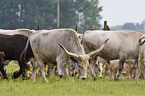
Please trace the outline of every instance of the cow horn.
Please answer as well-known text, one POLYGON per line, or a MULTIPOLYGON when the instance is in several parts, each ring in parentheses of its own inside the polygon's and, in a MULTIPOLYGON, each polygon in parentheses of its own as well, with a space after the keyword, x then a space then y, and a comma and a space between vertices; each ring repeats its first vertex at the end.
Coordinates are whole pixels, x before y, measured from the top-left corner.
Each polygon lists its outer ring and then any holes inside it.
POLYGON ((74 57, 79 58, 79 55, 66 51, 68 50, 61 44, 58 45, 63 49, 65 53, 69 55, 74 57))
POLYGON ((103 45, 98 49, 92 52, 88 53, 90 57, 100 52, 104 47, 106 43, 109 39, 110 38, 106 39, 103 45))
POLYGON ((141 39, 145 39, 145 38, 145 37, 143 37, 139 39, 139 45, 143 45, 145 41, 145 40, 142 42, 141 43, 141 39))

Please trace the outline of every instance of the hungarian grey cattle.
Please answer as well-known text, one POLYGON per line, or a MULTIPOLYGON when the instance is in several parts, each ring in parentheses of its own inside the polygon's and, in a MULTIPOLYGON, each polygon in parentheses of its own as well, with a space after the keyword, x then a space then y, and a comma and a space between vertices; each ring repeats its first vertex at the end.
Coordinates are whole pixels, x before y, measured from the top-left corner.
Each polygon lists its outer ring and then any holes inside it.
MULTIPOLYGON (((144 35, 140 37, 139 42, 139 46, 140 44, 139 49, 139 60, 138 58, 139 64, 137 76, 137 80, 138 80, 140 75, 142 79, 145 79, 145 43, 144 45, 145 41, 145 35, 144 35)), ((137 81, 136 82, 137 84, 137 81)))
MULTIPOLYGON (((82 45, 81 46, 80 41, 77 35, 77 32, 72 29, 53 29, 55 30, 50 30, 42 32, 41 31, 36 33, 31 34, 27 43, 28 44, 30 42, 31 47, 35 57, 38 63, 33 70, 31 79, 35 80, 36 71, 40 68, 42 72, 43 79, 47 82, 47 80, 45 76, 44 67, 44 63, 50 63, 56 65, 57 65, 58 72, 59 76, 63 76, 65 73, 64 69, 68 64, 70 68, 72 70, 76 67, 72 64, 75 64, 77 61, 77 66, 79 70, 79 77, 84 79, 87 78, 87 68, 89 64, 88 59, 95 54, 99 53, 103 48, 108 40, 107 38, 106 42, 104 39, 104 45, 102 42, 102 46, 98 48, 100 49, 94 50, 92 51, 87 54, 86 55, 82 45)), ((27 44, 26 46, 27 49, 27 44)))
MULTIPOLYGON (((82 40, 86 53, 88 53, 98 48, 102 45, 105 40, 105 39, 109 38, 109 40, 103 49, 98 55, 99 56, 102 58, 104 58, 109 64, 110 60, 120 59, 119 60, 119 67, 118 74, 116 76, 115 80, 118 80, 119 78, 119 76, 124 64, 124 62, 127 58, 131 58, 136 60, 135 61, 134 67, 136 67, 135 65, 139 64, 138 63, 139 44, 138 39, 144 34, 134 31, 127 31, 123 30, 117 31, 103 31, 99 30, 89 31, 89 30, 85 32, 83 38, 83 42, 82 40)), ((96 61, 97 56, 92 56, 94 57, 90 59, 90 68, 89 66, 92 75, 95 76, 96 76, 94 71, 93 68, 94 65, 96 61)))

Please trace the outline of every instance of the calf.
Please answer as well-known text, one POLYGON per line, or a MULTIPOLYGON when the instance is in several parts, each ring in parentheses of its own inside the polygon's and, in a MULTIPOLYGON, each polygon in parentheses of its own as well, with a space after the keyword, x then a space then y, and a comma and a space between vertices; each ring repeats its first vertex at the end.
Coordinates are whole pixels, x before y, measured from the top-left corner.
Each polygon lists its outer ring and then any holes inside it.
MULTIPOLYGON (((128 80, 130 77, 130 76, 133 77, 135 76, 135 70, 133 66, 133 65, 135 62, 135 60, 131 59, 127 59, 124 64, 123 69, 121 72, 123 76, 126 75, 128 80)), ((105 68, 104 75, 106 76, 109 69, 110 72, 109 74, 110 76, 111 79, 113 74, 114 74, 114 79, 116 76, 119 65, 119 60, 111 60, 110 62, 110 66, 106 61, 105 66, 104 70, 105 68)))
MULTIPOLYGON (((109 66, 110 74, 109 73, 110 77, 111 79, 113 74, 115 79, 116 77, 117 71, 119 68, 119 60, 113 60, 110 64, 109 66)), ((123 70, 121 72, 123 76, 125 73, 125 71, 128 73, 127 67, 129 66, 125 63, 124 62, 123 70)), ((127 78, 128 78, 128 77, 127 76, 127 78)))

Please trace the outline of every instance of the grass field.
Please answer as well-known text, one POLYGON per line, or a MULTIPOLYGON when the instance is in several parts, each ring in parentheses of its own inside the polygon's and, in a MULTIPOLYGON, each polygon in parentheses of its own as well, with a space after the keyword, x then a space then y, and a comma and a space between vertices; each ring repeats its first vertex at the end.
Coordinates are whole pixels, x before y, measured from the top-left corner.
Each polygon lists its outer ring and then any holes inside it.
POLYGON ((89 77, 87 80, 75 79, 75 82, 73 82, 69 79, 68 78, 64 78, 60 80, 57 80, 57 77, 48 78, 47 77, 48 81, 47 83, 43 81, 42 76, 36 78, 36 82, 34 82, 31 80, 22 80, 21 77, 17 79, 13 80, 11 79, 12 77, 12 72, 13 72, 19 68, 17 65, 11 63, 11 64, 8 65, 7 73, 9 78, 9 80, 2 80, 0 77, 0 95, 3 96, 145 96, 145 82, 144 80, 140 80, 138 84, 135 84, 135 81, 130 79, 131 80, 124 79, 120 79, 120 81, 115 81, 111 79, 108 77, 103 78, 99 78, 95 81, 94 82, 92 77, 89 77))

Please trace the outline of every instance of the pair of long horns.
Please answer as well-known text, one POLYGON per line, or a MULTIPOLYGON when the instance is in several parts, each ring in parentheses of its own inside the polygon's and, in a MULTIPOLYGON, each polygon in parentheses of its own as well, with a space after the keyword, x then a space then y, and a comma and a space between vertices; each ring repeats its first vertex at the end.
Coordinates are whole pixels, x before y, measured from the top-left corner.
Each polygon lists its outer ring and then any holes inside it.
POLYGON ((141 37, 139 40, 139 45, 143 45, 145 42, 145 40, 142 42, 140 41, 145 38, 145 37, 141 37))
MULTIPOLYGON (((90 57, 100 52, 104 47, 106 43, 109 39, 110 38, 106 39, 103 45, 98 49, 92 52, 88 53, 88 54, 90 57)), ((79 55, 74 53, 68 52, 65 47, 61 44, 58 45, 63 49, 65 53, 69 55, 74 57, 79 58, 79 55)))

